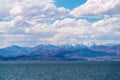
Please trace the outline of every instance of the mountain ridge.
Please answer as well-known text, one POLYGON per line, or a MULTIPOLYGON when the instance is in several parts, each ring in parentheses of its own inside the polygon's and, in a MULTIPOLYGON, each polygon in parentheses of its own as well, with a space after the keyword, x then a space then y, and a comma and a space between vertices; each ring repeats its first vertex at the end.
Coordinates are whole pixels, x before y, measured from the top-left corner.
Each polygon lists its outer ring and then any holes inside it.
POLYGON ((37 61, 79 61, 83 60, 87 61, 85 60, 102 61, 120 61, 120 44, 112 45, 93 45, 89 46, 77 44, 78 45, 72 45, 68 44, 64 45, 57 45, 57 46, 49 44, 50 45, 44 45, 43 44, 33 47, 23 47, 17 46, 15 45, 4 48, 1 48, 0 51, 0 60, 3 61, 27 61, 25 60, 30 61, 32 60, 37 61))

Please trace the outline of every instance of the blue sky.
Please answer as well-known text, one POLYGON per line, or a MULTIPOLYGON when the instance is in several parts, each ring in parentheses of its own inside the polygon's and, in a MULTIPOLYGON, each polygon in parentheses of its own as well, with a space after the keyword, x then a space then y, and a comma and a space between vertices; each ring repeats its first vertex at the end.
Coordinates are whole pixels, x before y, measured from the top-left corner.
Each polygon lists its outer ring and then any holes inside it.
POLYGON ((0 18, 0 21, 3 21, 3 18, 0 18))
POLYGON ((0 0, 0 47, 4 47, 12 45, 29 46, 34 46, 40 44, 65 44, 69 43, 74 44, 83 44, 88 45, 94 42, 97 44, 119 43, 120 43, 120 26, 119 28, 120 22, 120 0, 69 0, 14 0, 0 0))
POLYGON ((85 3, 87 0, 55 0, 55 5, 58 7, 64 7, 68 9, 73 9, 85 3))
MULTIPOLYGON (((55 5, 58 7, 64 7, 71 10, 86 3, 88 1, 86 0, 55 0, 55 5)), ((90 22, 92 23, 98 21, 102 19, 100 18, 92 18, 86 17, 82 17, 78 19, 85 19, 90 22)))

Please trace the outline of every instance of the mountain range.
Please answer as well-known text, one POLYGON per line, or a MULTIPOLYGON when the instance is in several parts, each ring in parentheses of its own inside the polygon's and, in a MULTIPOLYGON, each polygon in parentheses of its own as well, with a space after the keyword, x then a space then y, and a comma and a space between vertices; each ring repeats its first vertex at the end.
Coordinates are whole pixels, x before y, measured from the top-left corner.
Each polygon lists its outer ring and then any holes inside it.
POLYGON ((0 61, 120 61, 120 44, 112 45, 95 45, 89 46, 83 45, 77 44, 79 45, 72 45, 68 44, 64 45, 59 45, 57 46, 49 44, 50 45, 44 45, 43 44, 33 47, 22 47, 14 45, 9 47, 3 48, 0 49, 0 61))

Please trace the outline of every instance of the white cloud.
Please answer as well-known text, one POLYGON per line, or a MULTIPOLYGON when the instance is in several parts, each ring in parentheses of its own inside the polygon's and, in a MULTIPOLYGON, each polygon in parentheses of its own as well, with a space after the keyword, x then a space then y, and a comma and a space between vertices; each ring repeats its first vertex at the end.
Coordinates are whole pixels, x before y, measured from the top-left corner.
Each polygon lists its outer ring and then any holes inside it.
POLYGON ((104 17, 117 14, 120 14, 120 7, 119 9, 120 5, 120 0, 88 0, 86 3, 81 6, 80 6, 76 8, 72 11, 71 12, 72 15, 76 17, 87 16, 87 17, 96 16, 100 16, 98 17, 104 16, 104 17))
POLYGON ((0 0, 0 17, 9 17, 9 10, 10 10, 12 6, 11 7, 12 1, 13 0, 0 0))
POLYGON ((119 35, 120 37, 120 29, 119 24, 120 26, 120 21, 119 17, 113 17, 115 18, 110 18, 99 21, 93 24, 93 28, 95 28, 99 34, 98 37, 98 39, 107 40, 117 40, 115 41, 119 40, 118 41, 120 40, 119 35))
POLYGON ((49 40, 54 43, 62 43, 60 44, 69 43, 75 43, 73 44, 82 43, 90 42, 94 41, 98 43, 98 44, 101 43, 115 43, 115 42, 112 42, 116 40, 116 42, 117 43, 119 43, 120 41, 120 37, 119 39, 120 33, 120 29, 119 24, 120 26, 120 22, 119 18, 115 17, 113 18, 107 18, 106 20, 106 18, 97 22, 93 23, 91 23, 85 20, 80 20, 82 19, 78 20, 70 19, 65 19, 60 21, 56 21, 54 24, 54 25, 56 24, 57 26, 61 26, 57 28, 58 33, 53 37, 50 39, 49 40))
POLYGON ((17 6, 13 7, 10 11, 10 15, 18 15, 22 13, 23 11, 22 6, 17 6))
MULTIPOLYGON (((28 27, 20 27, 22 26, 12 27, 13 26, 6 27, 10 24, 12 23, 8 22, 1 22, 0 25, 3 27, 0 27, 0 31, 2 34, 0 36, 2 36, 0 40, 0 41, 5 41, 9 44, 16 44, 18 43, 20 45, 33 45, 33 43, 37 45, 37 44, 44 43, 61 44, 70 43, 74 44, 81 43, 88 44, 89 42, 93 42, 93 41, 99 44, 104 43, 119 43, 120 39, 119 37, 120 35, 120 26, 119 28, 120 23, 119 18, 115 17, 113 18, 106 18, 97 22, 91 23, 85 20, 81 19, 78 20, 70 18, 66 18, 62 20, 56 20, 53 24, 39 23, 33 21, 28 23, 31 25, 28 27), (4 37, 4 40, 3 39, 4 37)), ((23 18, 18 17, 18 21, 22 19, 23 18)))
POLYGON ((25 1, 17 2, 16 5, 18 5, 12 8, 10 12, 13 12, 13 14, 18 14, 18 16, 21 12, 23 17, 24 15, 24 18, 29 20, 32 19, 39 20, 40 21, 53 20, 59 18, 65 17, 69 11, 67 9, 63 8, 58 8, 53 4, 53 0, 45 0, 43 1, 39 0, 33 1, 35 0, 23 0, 25 1))
POLYGON ((10 17, 14 17, 20 15, 24 16, 24 18, 30 19, 34 19, 38 18, 37 19, 39 18, 39 20, 45 20, 49 19, 48 20, 60 18, 64 17, 68 14, 69 10, 66 9, 61 7, 62 8, 58 8, 54 5, 54 1, 52 0, 41 0, 43 1, 39 0, 34 0, 36 1, 32 0, 3 0, 5 1, 1 0, 0 3, 0 17, 5 17, 3 18, 10 17))
POLYGON ((74 16, 78 17, 83 16, 87 16, 94 15, 92 16, 107 15, 113 15, 113 17, 108 17, 93 23, 91 23, 84 19, 68 18, 64 18, 69 16, 67 16, 70 11, 64 8, 58 8, 53 4, 53 0, 43 0, 45 1, 37 0, 3 0, 5 1, 0 1, 0 17, 2 17, 5 19, 7 18, 11 20, 6 21, 0 21, 0 42, 2 42, 0 46, 17 45, 27 45, 31 46, 40 44, 41 43, 63 44, 68 43, 76 44, 79 43, 86 43, 84 44, 94 41, 97 43, 115 43, 120 42, 120 37, 119 39, 120 33, 120 26, 119 28, 120 22, 119 15, 118 6, 119 2, 120 1, 116 0, 113 2, 113 0, 105 1, 107 0, 88 0, 88 2, 81 6, 75 9, 71 12, 74 16), (4 9, 1 8, 1 5, 4 6, 4 9))

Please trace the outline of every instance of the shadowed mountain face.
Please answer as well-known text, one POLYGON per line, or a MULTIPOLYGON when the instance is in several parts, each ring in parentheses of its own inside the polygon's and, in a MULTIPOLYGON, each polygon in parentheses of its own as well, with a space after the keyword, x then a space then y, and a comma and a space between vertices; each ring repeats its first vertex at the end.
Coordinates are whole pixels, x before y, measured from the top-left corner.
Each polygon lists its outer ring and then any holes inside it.
POLYGON ((23 60, 27 61, 25 60, 29 61, 30 60, 41 61, 71 61, 88 60, 111 60, 109 61, 114 60, 120 60, 120 45, 106 45, 92 46, 90 47, 82 45, 74 45, 76 46, 68 45, 57 46, 51 45, 38 45, 40 46, 31 47, 33 48, 27 47, 25 47, 13 46, 0 49, 0 60, 5 61, 13 60, 16 61, 20 60, 25 61, 23 60))

